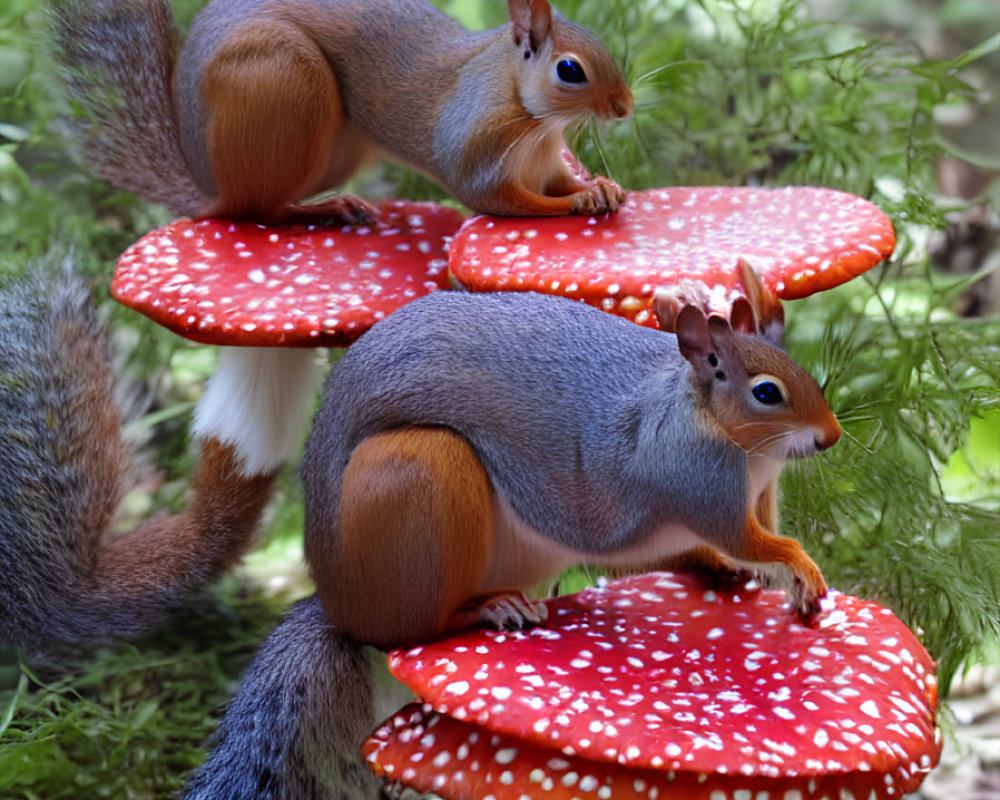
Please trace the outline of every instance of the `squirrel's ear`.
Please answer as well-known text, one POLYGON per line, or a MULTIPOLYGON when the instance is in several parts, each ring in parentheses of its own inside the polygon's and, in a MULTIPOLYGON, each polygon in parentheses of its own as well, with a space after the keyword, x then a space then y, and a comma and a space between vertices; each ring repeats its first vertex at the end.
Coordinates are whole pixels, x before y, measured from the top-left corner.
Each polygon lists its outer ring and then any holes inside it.
POLYGON ((661 331, 670 332, 677 332, 677 319, 682 308, 681 298, 675 293, 659 288, 654 294, 652 306, 653 312, 661 331))
MULTIPOLYGON (((740 258, 738 264, 746 300, 750 306, 755 316, 755 330, 750 332, 760 336, 775 346, 781 346, 784 328, 784 310, 777 293, 765 285, 760 275, 746 259, 740 258)), ((733 326, 738 330, 744 330, 736 323, 734 306, 733 326)))
POLYGON ((679 349, 683 357, 690 362, 698 375, 711 374, 714 370, 714 366, 710 362, 710 358, 714 353, 714 348, 708 331, 708 321, 703 310, 691 305, 685 305, 676 317, 675 328, 679 349))
POLYGON ((537 51, 541 45, 549 36, 552 22, 552 12, 548 0, 508 0, 508 12, 511 23, 512 33, 515 44, 524 49, 526 58, 537 51))
POLYGON ((732 306, 730 316, 730 324, 733 329, 748 335, 755 335, 758 333, 757 322, 757 317, 751 302, 745 297, 740 296, 736 299, 732 306))

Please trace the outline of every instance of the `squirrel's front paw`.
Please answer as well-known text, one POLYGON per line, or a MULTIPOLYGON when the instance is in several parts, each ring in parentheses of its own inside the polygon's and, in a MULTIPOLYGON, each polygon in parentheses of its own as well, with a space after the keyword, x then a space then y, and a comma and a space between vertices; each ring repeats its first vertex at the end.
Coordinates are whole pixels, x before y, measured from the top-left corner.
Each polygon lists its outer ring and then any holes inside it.
POLYGON ((616 212, 626 199, 625 191, 615 182, 607 178, 598 176, 592 179, 585 188, 573 195, 572 213, 590 215, 616 212))
POLYGON ((821 610, 821 601, 827 590, 827 585, 818 567, 810 561, 809 565, 812 569, 806 569, 801 573, 793 575, 793 588, 790 593, 793 605, 802 623, 807 626, 811 624, 821 610))

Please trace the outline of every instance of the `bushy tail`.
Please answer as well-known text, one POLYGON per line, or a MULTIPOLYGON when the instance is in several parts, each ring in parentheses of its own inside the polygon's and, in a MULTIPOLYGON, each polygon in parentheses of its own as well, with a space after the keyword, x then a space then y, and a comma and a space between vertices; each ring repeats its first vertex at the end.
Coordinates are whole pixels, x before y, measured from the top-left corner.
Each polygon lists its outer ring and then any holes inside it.
POLYGON ((0 285, 0 640, 36 651, 57 643, 102 641, 139 636, 156 624, 189 593, 233 565, 252 544, 255 530, 274 485, 275 473, 245 476, 233 448, 216 440, 206 440, 187 512, 152 518, 131 532, 116 537, 109 532, 131 473, 130 451, 120 434, 122 415, 115 398, 117 380, 109 361, 107 335, 80 280, 40 268, 32 278, 0 285))
POLYGON ((216 735, 216 746, 181 795, 181 800, 375 800, 379 795, 379 781, 361 763, 359 747, 375 726, 371 665, 365 648, 335 631, 315 596, 295 604, 286 619, 263 644, 230 705, 216 735))
POLYGON ((177 37, 168 0, 48 0, 48 18, 52 49, 71 99, 78 104, 83 115, 76 118, 73 126, 85 157, 100 176, 117 186, 165 206, 177 215, 194 215, 206 206, 206 198, 194 182, 184 160, 174 110, 172 78, 177 52, 177 37))

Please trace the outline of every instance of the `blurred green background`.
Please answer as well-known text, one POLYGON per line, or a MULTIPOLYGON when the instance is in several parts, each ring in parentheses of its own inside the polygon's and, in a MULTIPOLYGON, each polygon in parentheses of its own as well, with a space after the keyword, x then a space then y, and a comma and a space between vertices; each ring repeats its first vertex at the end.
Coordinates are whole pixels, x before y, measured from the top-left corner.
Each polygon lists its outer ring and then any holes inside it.
MULTIPOLYGON (((789 304, 788 349, 821 383, 847 434, 832 452, 787 468, 782 479, 783 531, 801 538, 834 587, 885 602, 916 629, 940 664, 943 686, 968 663, 996 662, 1000 614, 1000 298, 997 210, 1000 206, 1000 6, 990 0, 944 2, 782 1, 566 0, 560 10, 600 34, 623 64, 638 101, 635 119, 609 127, 584 126, 572 140, 585 164, 631 188, 688 184, 820 184, 868 196, 891 215, 900 241, 892 261, 841 289, 789 304)), ((310 591, 301 562, 301 490, 291 464, 269 516, 262 546, 237 573, 195 598, 173 626, 142 642, 88 652, 65 652, 29 664, 17 652, 0 650, 0 796, 7 798, 167 798, 203 756, 203 747, 253 651, 291 599, 310 591)), ((214 364, 214 349, 190 344, 106 300, 116 255, 145 232, 169 220, 166 212, 94 179, 74 153, 67 105, 46 54, 38 0, 6 0, 0 11, 0 273, 12 275, 69 252, 109 312, 125 375, 148 396, 148 411, 131 426, 145 462, 122 513, 122 527, 155 509, 181 508, 195 458, 188 431, 192 409, 214 364)), ((385 167, 357 180, 361 193, 441 198, 440 190, 399 168, 385 167)), ((453 0, 439 5, 474 29, 503 23, 506 5, 495 0, 453 0)), ((186 26, 201 3, 174 0, 178 23, 186 26)), ((563 591, 592 577, 582 569, 560 581, 563 591)))

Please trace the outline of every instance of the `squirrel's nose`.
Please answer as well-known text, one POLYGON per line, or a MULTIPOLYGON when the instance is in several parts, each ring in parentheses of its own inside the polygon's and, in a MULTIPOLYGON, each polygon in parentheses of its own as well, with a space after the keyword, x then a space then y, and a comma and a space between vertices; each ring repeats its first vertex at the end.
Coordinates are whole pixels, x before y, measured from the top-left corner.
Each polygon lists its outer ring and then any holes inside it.
POLYGON ((622 95, 611 100, 610 109, 615 119, 624 119, 632 115, 634 104, 633 97, 630 91, 626 89, 622 95))
POLYGON ((815 432, 814 437, 815 446, 817 451, 823 451, 834 445, 841 438, 842 430, 839 424, 835 418, 831 416, 829 423, 821 430, 815 432))

